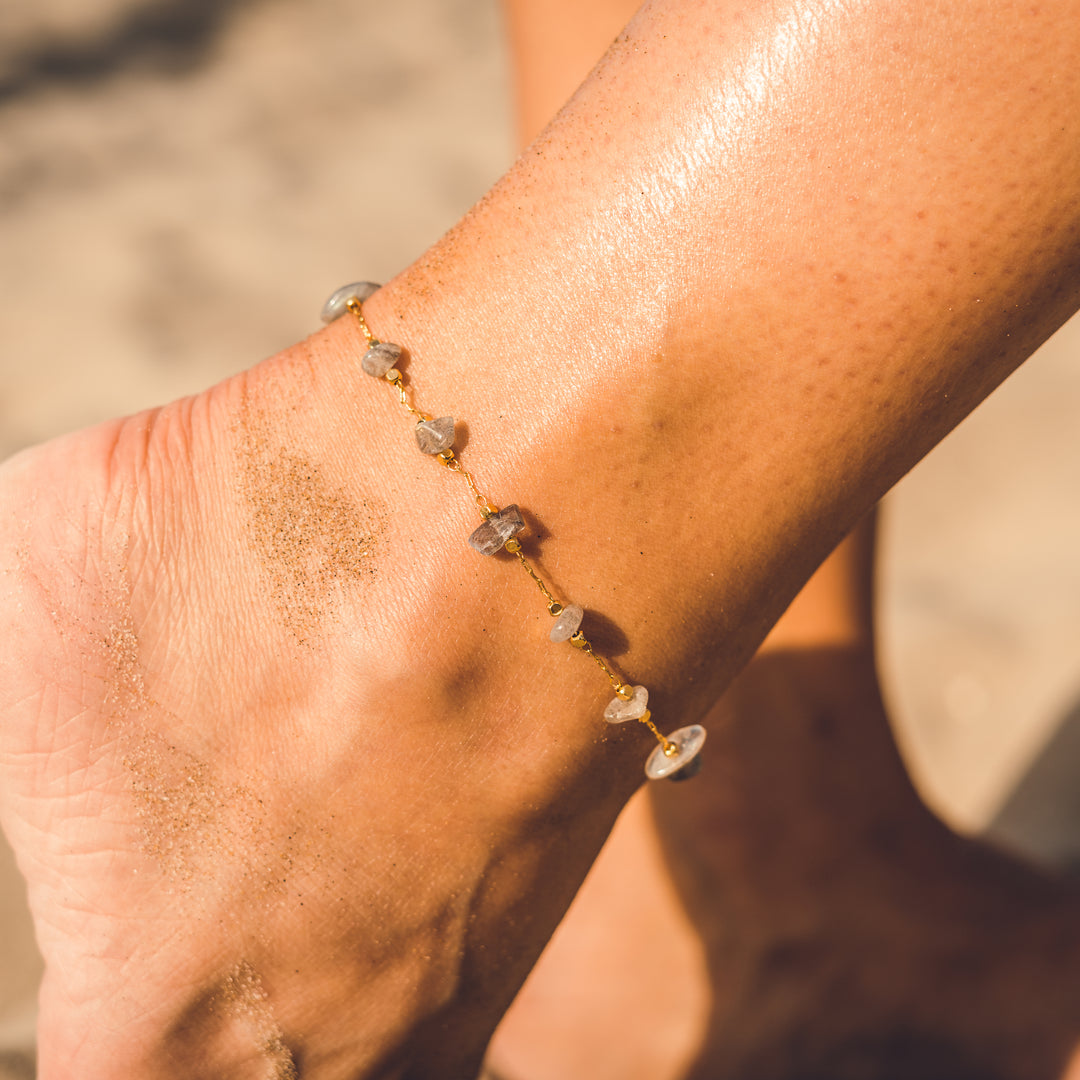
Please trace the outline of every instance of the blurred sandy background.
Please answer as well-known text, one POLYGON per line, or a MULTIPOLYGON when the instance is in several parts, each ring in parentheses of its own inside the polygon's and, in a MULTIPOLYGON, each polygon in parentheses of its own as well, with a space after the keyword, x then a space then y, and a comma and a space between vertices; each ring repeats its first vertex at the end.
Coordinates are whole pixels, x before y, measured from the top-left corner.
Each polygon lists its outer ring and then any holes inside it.
MULTIPOLYGON (((59 432, 194 391, 309 333, 325 295, 345 280, 388 278, 444 231, 510 163, 512 141, 503 42, 494 0, 4 0, 0 22, 0 457, 59 432)), ((881 573, 881 660, 901 742, 926 797, 959 827, 991 832, 1039 857, 1065 864, 1080 858, 1080 447, 1080 324, 1074 321, 899 487, 886 505, 881 573)), ((0 1079, 31 1077, 34 994, 40 970, 20 881, 7 848, 0 846, 0 1079)))

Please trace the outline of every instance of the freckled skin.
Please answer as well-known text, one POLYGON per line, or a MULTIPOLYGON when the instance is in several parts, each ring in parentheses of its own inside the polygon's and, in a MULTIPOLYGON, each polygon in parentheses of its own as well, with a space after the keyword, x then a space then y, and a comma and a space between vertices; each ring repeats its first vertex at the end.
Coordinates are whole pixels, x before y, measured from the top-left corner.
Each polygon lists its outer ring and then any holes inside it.
MULTIPOLYGON (((26 875, 47 969, 41 1012, 41 1080, 189 1077, 193 1047, 213 1046, 206 1075, 238 1076, 267 1062, 265 1044, 199 1008, 246 962, 257 975, 283 1043, 307 1078, 472 1076, 492 1029, 561 915, 624 802, 639 783, 648 735, 607 729, 598 718, 611 692, 586 657, 548 645, 535 590, 510 559, 480 560, 463 543, 477 519, 460 479, 423 459, 389 387, 359 372, 360 331, 344 319, 279 357, 198 397, 46 445, 5 465, 0 483, 0 627, 9 646, 0 657, 0 814, 26 875), (317 634, 298 643, 269 587, 238 478, 238 433, 245 398, 266 401, 267 447, 285 449, 288 476, 308 462, 341 505, 386 505, 384 547, 374 578, 335 578, 317 634), (138 797, 109 729, 106 666, 58 629, 56 609, 76 625, 131 626, 153 734, 211 769, 215 791, 254 790, 257 844, 229 844, 180 892, 142 845, 138 797), (118 612, 108 584, 121 570, 131 587, 118 612), (309 378, 301 402, 290 394, 297 369, 309 378)), ((519 502, 545 524, 544 559, 567 598, 597 608, 630 642, 619 663, 649 689, 657 720, 686 722, 708 709, 812 570, 859 515, 1075 307, 1080 170, 1076 4, 1060 0, 1035 12, 1007 4, 661 3, 649 4, 570 106, 464 222, 365 306, 374 333, 407 346, 409 378, 425 406, 469 424, 468 461, 498 503, 519 502), (1038 94, 1013 92, 1051 68, 1038 94)))
MULTIPOLYGON (((1031 942, 1043 932, 1073 941, 1080 916, 1075 889, 950 832, 923 807, 897 760, 873 669, 873 524, 868 519, 833 552, 788 608, 747 670, 707 717, 709 769, 723 780, 686 790, 652 787, 639 794, 624 812, 575 902, 493 1038, 487 1064, 500 1080, 631 1080, 814 1075, 870 1077, 1060 1075, 1074 1039, 1079 1002, 1071 962, 1041 957, 1031 942), (967 976, 945 985, 935 970, 944 951, 967 976), (834 888, 822 889, 820 865, 846 865, 834 888), (803 830, 797 857, 773 838, 803 830), (992 928, 979 923, 988 898, 997 905, 992 928), (828 981, 858 988, 851 997, 829 991, 828 981), (648 1023, 626 1026, 647 1001, 648 1023), (769 957, 785 949, 797 962, 776 964, 769 957), (899 947, 903 962, 882 962, 899 947), (874 838, 889 834, 887 852, 874 838), (793 935, 791 912, 801 912, 793 935)), ((507 0, 522 143, 531 141, 637 9, 635 0, 536 4, 507 0)), ((850 285, 846 271, 830 275, 836 288, 850 285)), ((854 309, 860 298, 852 286, 843 301, 854 309)), ((826 369, 837 357, 824 352, 815 364, 826 369)), ((861 317, 850 324, 857 336, 867 328, 861 317)), ((829 403, 841 399, 838 388, 824 391, 829 403)))

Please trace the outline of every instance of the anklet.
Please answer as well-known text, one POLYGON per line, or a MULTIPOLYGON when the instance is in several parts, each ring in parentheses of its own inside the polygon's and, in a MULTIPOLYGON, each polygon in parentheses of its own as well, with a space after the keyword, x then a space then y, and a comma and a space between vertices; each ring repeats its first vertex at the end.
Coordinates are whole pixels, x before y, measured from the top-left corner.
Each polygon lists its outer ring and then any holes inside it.
POLYGON ((321 320, 329 324, 348 312, 354 314, 368 346, 360 365, 366 374, 387 381, 397 391, 401 405, 416 419, 414 431, 419 450, 464 479, 483 519, 467 540, 481 555, 490 556, 503 549, 513 555, 541 592, 555 621, 548 636, 553 643, 565 642, 591 657, 611 683, 615 696, 604 711, 604 719, 613 725, 634 719, 649 729, 658 742, 648 759, 644 770, 649 779, 685 780, 699 772, 706 731, 700 724, 683 727, 665 737, 656 726, 647 707, 648 691, 644 686, 628 684, 604 657, 597 653, 581 628, 585 613, 580 605, 560 603, 526 558, 519 537, 526 524, 516 503, 500 508, 482 494, 472 473, 464 467, 454 453, 455 418, 448 416, 435 418, 413 405, 402 374, 395 366, 403 351, 402 346, 375 338, 364 318, 362 306, 381 286, 364 281, 343 286, 333 293, 322 309, 321 320))

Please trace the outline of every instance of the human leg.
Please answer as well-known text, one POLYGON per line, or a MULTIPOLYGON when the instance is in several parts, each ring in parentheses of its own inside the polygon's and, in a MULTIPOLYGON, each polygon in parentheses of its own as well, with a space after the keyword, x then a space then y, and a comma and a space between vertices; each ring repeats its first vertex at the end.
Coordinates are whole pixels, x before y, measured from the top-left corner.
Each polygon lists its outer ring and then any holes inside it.
POLYGON ((1080 896, 1075 887, 972 840, 951 834, 922 804, 899 760, 875 677, 870 641, 857 621, 846 629, 818 603, 838 595, 826 572, 844 570, 856 584, 865 560, 850 539, 811 581, 710 717, 709 772, 701 784, 643 791, 623 816, 560 927, 494 1038, 489 1059, 493 1076, 508 1080, 587 1077, 638 1080, 831 1078, 841 1080, 1054 1078, 1069 1075, 1080 1007, 1080 896))
MULTIPOLYGON (((897 761, 874 673, 872 614, 873 524, 868 521, 830 556, 787 610, 731 696, 723 737, 737 740, 719 767, 738 790, 731 803, 742 807, 714 830, 666 792, 641 793, 621 818, 574 904, 497 1033, 489 1057, 493 1070, 519 1080, 553 1077, 682 1078, 705 1043, 704 1075, 743 1075, 757 1054, 773 1049, 781 1076, 842 1066, 824 1061, 820 1047, 833 1017, 806 1000, 825 960, 857 978, 860 950, 869 965, 893 944, 883 923, 870 949, 842 931, 856 914, 881 913, 891 902, 875 850, 850 843, 851 825, 878 816, 886 828, 920 835, 931 870, 922 895, 946 888, 972 899, 981 882, 971 865, 996 864, 1004 879, 1024 881, 1028 872, 956 839, 929 818, 897 761), (864 783, 839 785, 834 807, 815 794, 814 776, 828 772, 802 729, 813 709, 870 729, 862 740, 847 736, 842 760, 864 783), (848 887, 829 897, 811 885, 813 874, 796 860, 775 859, 768 875, 754 855, 762 842, 768 851, 786 816, 791 827, 813 823, 812 863, 844 858, 851 866, 848 887), (769 956, 783 947, 792 910, 834 925, 833 939, 816 941, 818 962, 775 966, 769 956), (676 851, 675 861, 694 891, 705 934, 689 921, 669 877, 664 848, 676 851), (771 784, 756 785, 753 774, 767 771, 767 753, 776 755, 775 770, 794 774, 780 798, 771 784), (703 969, 702 949, 723 953, 711 966, 712 984, 703 969), (651 797, 661 804, 660 826, 649 806, 651 797), (768 689, 770 681, 789 690, 778 697, 768 689), (801 1059, 792 1041, 803 1040, 807 1053, 801 1059)), ((563 102, 638 6, 634 2, 532 6, 507 0, 522 138, 528 142, 563 102)), ((916 1038, 916 1027, 935 1034, 922 1059, 898 1066, 913 1071, 949 1069, 946 1056, 985 1043, 974 1030, 956 1031, 945 1002, 938 1016, 896 1003, 933 975, 914 961, 907 989, 892 986, 892 1007, 887 994, 866 992, 843 1012, 850 1054, 862 1053, 866 1075, 883 1076, 898 1048, 887 1039, 916 1038)), ((893 932, 955 950, 999 987, 1012 979, 1016 960, 1004 943, 1039 916, 1039 908, 1013 903, 1010 933, 954 935, 932 920, 893 916, 893 932)), ((1059 1007, 1073 1004, 1068 979, 1051 990, 1059 1007)), ((1006 1014, 1015 1012, 1006 994, 998 1000, 1006 1014)), ((1047 969, 1046 987, 1060 981, 1047 969)))
MULTIPOLYGON (((754 944, 772 935, 770 885, 752 874, 741 887, 748 895, 762 892, 763 905, 751 900, 732 908, 723 897, 729 888, 740 894, 740 884, 723 880, 723 873, 740 874, 732 849, 755 850, 758 826, 751 813, 728 820, 720 832, 676 809, 686 784, 674 789, 675 809, 656 792, 667 815, 661 815, 649 789, 639 792, 622 814, 565 918, 496 1032, 487 1058, 492 1077, 501 1080, 568 1080, 579 1077, 595 1080, 682 1080, 709 1045, 723 1046, 715 1027, 727 1027, 725 1011, 736 1007, 739 980, 725 963, 709 963, 709 940, 685 905, 674 876, 669 848, 686 864, 729 861, 708 888, 717 909, 726 913, 722 937, 730 958, 738 956, 743 972, 754 969, 754 944), (668 842, 668 826, 678 835, 668 842)), ((874 517, 862 522, 822 564, 772 630, 749 669, 756 669, 770 653, 792 650, 812 655, 849 651, 863 658, 872 675, 871 603, 874 517)), ((744 712, 736 707, 723 714, 725 744, 733 722, 761 730, 761 743, 788 764, 805 761, 804 748, 781 732, 774 713, 751 706, 744 712)), ((745 765, 738 753, 720 752, 710 742, 706 783, 726 786, 735 780, 743 803, 768 802, 771 796, 741 775, 745 765)), ((794 817, 815 813, 792 798, 784 804, 794 817)), ((874 758, 855 765, 873 770, 880 763, 874 758)), ((717 916, 711 909, 704 926, 715 928, 717 916)), ((790 882, 778 881, 775 888, 787 894, 790 882)), ((790 982, 799 983, 799 971, 787 972, 790 982)), ((828 844, 827 824, 819 843, 828 844)))
MULTIPOLYGON (((513 565, 468 563, 469 502, 451 503, 444 473, 424 473, 393 425, 401 416, 354 367, 360 334, 344 323, 206 395, 55 443, 9 462, 3 473, 3 821, 20 854, 49 968, 42 1008, 42 1076, 216 1075, 294 1068, 317 1075, 465 1075, 639 775, 642 741, 596 719, 606 695, 574 653, 523 649, 521 628, 541 621, 513 565)), ((518 498, 556 535, 557 584, 628 632, 620 665, 653 689, 660 716, 698 716, 732 677, 811 570, 867 506, 1062 317, 1076 279, 1067 244, 1075 232, 1072 44, 1032 15, 1020 46, 990 4, 960 49, 952 14, 937 10, 928 51, 924 7, 876 13, 905 59, 861 56, 881 26, 826 7, 799 38, 815 63, 790 57, 769 100, 740 97, 789 25, 765 10, 704 53, 691 46, 722 27, 712 7, 655 5, 561 122, 452 235, 370 302, 375 332, 405 342, 417 393, 468 420, 470 457, 496 499, 518 498), (1033 57, 1069 59, 1039 95, 988 100, 984 63, 1015 86, 1033 57), (960 70, 947 114, 920 131, 920 156, 907 163, 910 123, 933 112, 927 79, 960 70), (905 77, 916 42, 920 65, 903 98, 853 130, 851 105, 905 77), (1066 133, 1032 160, 1029 133, 1053 117, 1066 133), (826 271, 791 258, 792 214, 826 271), (955 283, 938 246, 972 241, 955 283), (781 143, 768 135, 794 109, 809 128, 781 143), (908 213, 912 197, 935 194, 929 225, 908 213), (827 177, 805 154, 838 145, 827 177), (934 193, 940 176, 964 177, 963 195, 934 193), (905 161, 902 176, 880 191, 872 177, 905 161), (957 138, 973 127, 988 134, 975 148, 957 138), (868 259, 864 236, 890 234, 868 259), (731 206, 754 207, 752 230, 731 206), (838 195, 852 181, 866 199, 838 195)))

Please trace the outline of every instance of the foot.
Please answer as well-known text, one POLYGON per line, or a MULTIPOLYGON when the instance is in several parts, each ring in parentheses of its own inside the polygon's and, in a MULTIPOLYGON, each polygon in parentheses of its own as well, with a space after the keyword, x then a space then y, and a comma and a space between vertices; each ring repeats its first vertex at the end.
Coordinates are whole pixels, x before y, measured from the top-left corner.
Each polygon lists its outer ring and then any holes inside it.
POLYGON ((0 470, 0 625, 6 642, 0 684, 0 813, 24 872, 47 969, 40 1003, 41 1080, 236 1077, 474 1076, 491 1030, 559 917, 637 776, 648 742, 597 744, 596 718, 606 696, 586 664, 564 679, 560 717, 584 734, 555 740, 546 704, 530 693, 538 653, 521 645, 519 628, 539 621, 530 591, 511 588, 494 612, 477 603, 503 577, 519 583, 509 562, 461 559, 462 539, 475 525, 467 499, 449 498, 441 469, 419 470, 390 394, 355 370, 356 328, 340 326, 198 398, 62 439, 13 459, 0 470), (377 423, 357 425, 358 400, 377 412, 377 423), (430 567, 454 565, 452 580, 430 567), (571 843, 560 822, 575 821, 571 843))
POLYGON ((494 1074, 507 1080, 615 1080, 810 1080, 972 1080, 1060 1080, 1080 1035, 1080 902, 1076 890, 943 828, 919 803, 895 754, 867 651, 857 648, 763 654, 736 682, 712 715, 707 770, 696 785, 654 786, 622 819, 564 922, 497 1033, 488 1058, 494 1074))

